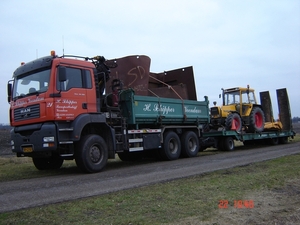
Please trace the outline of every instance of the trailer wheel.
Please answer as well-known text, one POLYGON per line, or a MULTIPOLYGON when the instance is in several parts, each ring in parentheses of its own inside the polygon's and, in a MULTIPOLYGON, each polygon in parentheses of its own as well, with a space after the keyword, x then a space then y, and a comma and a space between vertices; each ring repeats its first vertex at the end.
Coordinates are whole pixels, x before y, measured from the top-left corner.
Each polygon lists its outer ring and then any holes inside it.
POLYGON ((191 131, 188 131, 184 133, 181 138, 181 150, 182 156, 187 157, 193 157, 197 156, 197 155, 199 151, 199 140, 195 132, 191 131))
POLYGON ((280 138, 279 139, 279 143, 282 144, 287 144, 288 142, 288 137, 282 137, 280 138))
POLYGON ((238 132, 240 132, 242 128, 242 120, 239 114, 235 113, 230 113, 225 120, 225 126, 226 130, 232 130, 233 127, 235 127, 235 130, 238 132))
POLYGON ((164 140, 162 148, 160 149, 160 153, 161 157, 165 160, 174 160, 178 159, 181 153, 181 145, 180 140, 178 136, 175 132, 171 131, 168 131, 164 136, 164 140))
POLYGON ((276 137, 277 138, 273 138, 269 139, 269 144, 274 145, 278 145, 279 141, 280 140, 276 137))
POLYGON ((223 142, 223 149, 226 151, 233 151, 235 146, 234 145, 234 141, 232 137, 225 137, 222 142, 223 142))
POLYGON ((79 142, 77 146, 76 145, 75 160, 77 165, 83 172, 92 173, 101 171, 106 165, 107 164, 108 156, 108 148, 104 140, 101 136, 97 135, 90 134, 83 137, 83 139, 79 142))
POLYGON ((251 132, 262 132, 264 130, 265 118, 264 113, 261 108, 257 107, 254 107, 250 115, 250 119, 249 130, 251 132))
POLYGON ((247 141, 243 141, 244 146, 248 146, 255 145, 255 141, 251 140, 245 140, 247 141))
POLYGON ((64 159, 58 156, 51 156, 53 157, 41 158, 32 158, 33 163, 38 170, 53 170, 58 169, 62 166, 64 159))

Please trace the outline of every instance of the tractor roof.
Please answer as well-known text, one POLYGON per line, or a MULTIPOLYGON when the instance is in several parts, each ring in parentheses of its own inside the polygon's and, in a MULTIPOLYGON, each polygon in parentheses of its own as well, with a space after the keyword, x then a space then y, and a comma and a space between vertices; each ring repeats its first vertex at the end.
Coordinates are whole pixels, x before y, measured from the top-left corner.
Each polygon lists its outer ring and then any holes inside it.
POLYGON ((254 89, 242 87, 236 87, 234 88, 224 89, 224 92, 227 93, 239 91, 245 91, 249 90, 250 92, 254 92, 254 89))

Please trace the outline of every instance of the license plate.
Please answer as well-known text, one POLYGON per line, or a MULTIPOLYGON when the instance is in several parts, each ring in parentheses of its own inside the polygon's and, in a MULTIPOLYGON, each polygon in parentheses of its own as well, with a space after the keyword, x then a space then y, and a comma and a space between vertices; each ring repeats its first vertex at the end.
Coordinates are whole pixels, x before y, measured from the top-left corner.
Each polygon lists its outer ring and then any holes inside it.
POLYGON ((23 151, 24 153, 33 152, 33 148, 31 147, 23 147, 23 151))

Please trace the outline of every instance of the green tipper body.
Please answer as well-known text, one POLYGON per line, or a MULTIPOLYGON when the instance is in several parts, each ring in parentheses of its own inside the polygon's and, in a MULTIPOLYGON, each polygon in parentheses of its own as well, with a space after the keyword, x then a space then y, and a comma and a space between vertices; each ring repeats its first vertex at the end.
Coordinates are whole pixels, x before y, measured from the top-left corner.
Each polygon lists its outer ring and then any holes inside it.
POLYGON ((205 97, 205 101, 184 100, 169 98, 163 98, 148 96, 143 96, 135 95, 134 90, 130 89, 123 91, 120 95, 120 100, 121 110, 123 117, 127 118, 127 123, 132 125, 145 124, 151 124, 155 123, 164 124, 175 124, 179 125, 196 124, 204 124, 209 123, 209 102, 207 97, 205 97))

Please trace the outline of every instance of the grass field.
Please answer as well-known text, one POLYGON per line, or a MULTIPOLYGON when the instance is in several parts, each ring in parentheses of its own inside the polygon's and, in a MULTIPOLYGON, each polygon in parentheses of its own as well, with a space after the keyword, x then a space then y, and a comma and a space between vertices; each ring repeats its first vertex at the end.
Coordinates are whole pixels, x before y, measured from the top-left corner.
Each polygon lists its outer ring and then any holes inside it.
POLYGON ((145 187, 123 191, 91 198, 6 213, 0 214, 0 224, 274 224, 288 221, 292 224, 300 223, 300 163, 300 155, 293 155, 265 162, 257 163, 251 165, 224 170, 165 183, 161 183, 145 187), (239 209, 238 200, 242 200, 244 207, 239 209), (245 204, 247 200, 252 201, 253 205, 245 204))

